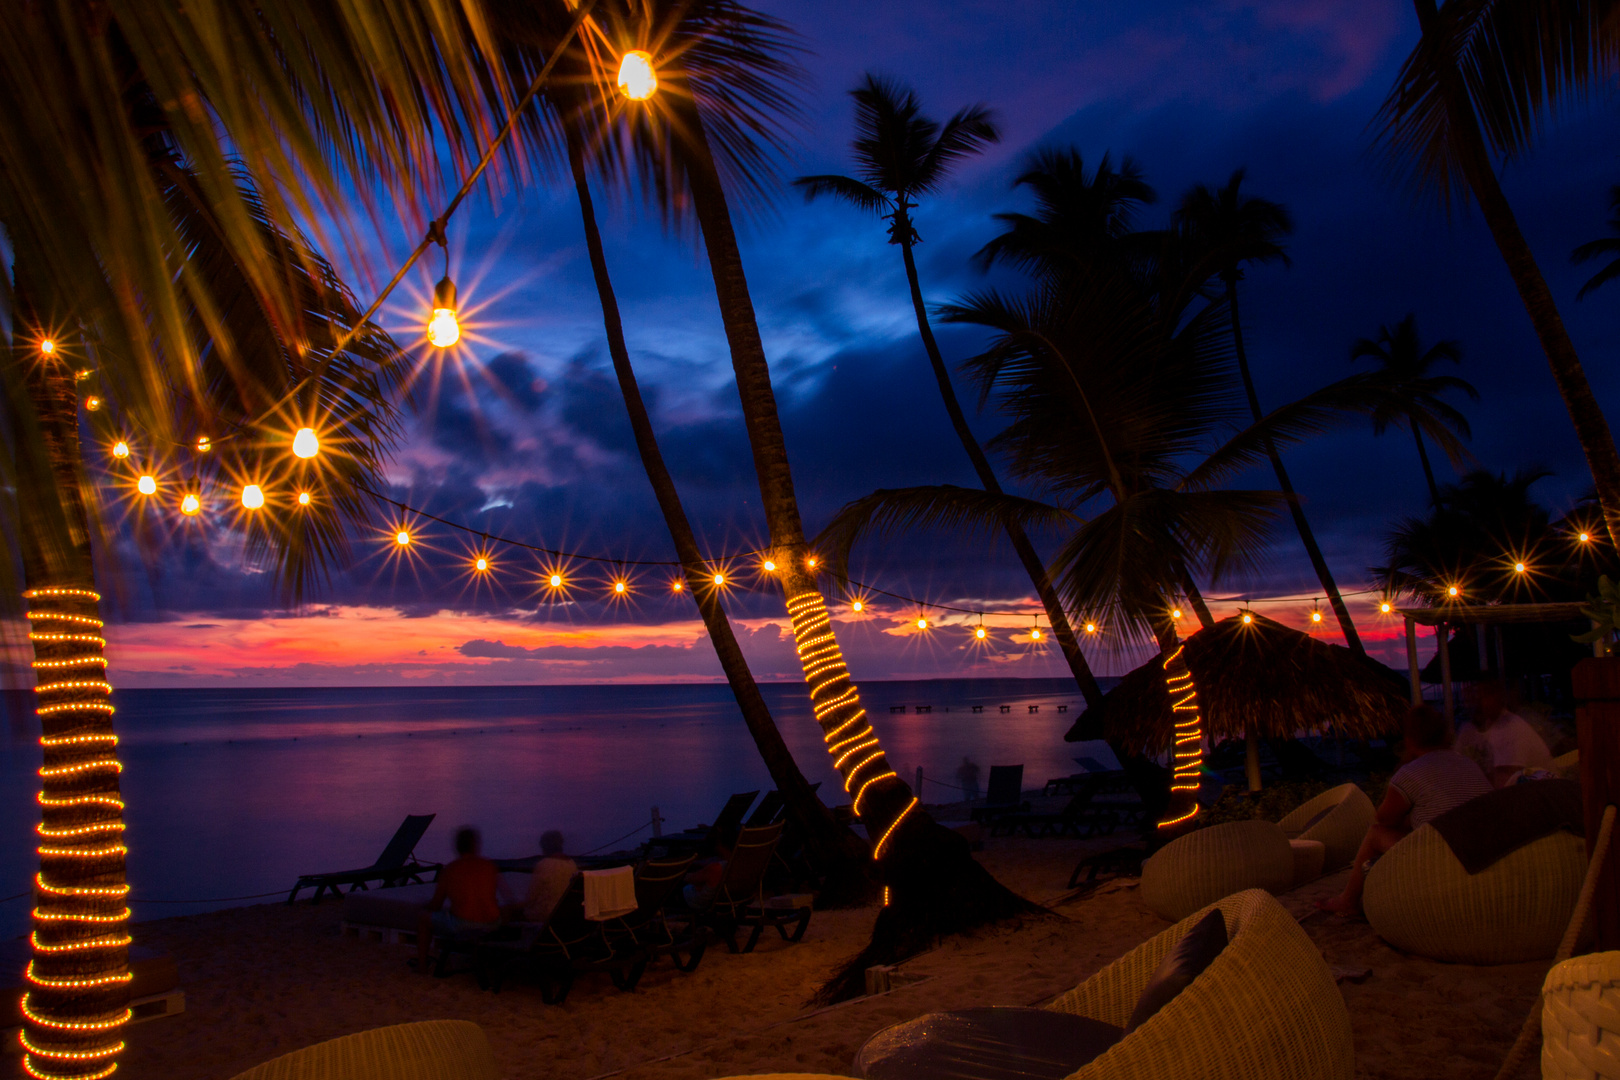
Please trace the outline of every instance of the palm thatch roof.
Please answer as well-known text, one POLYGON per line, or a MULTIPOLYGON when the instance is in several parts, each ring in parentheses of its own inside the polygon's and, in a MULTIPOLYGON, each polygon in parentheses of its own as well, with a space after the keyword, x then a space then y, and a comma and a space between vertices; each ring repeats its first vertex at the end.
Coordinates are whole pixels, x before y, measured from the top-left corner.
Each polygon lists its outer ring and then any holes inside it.
MULTIPOLYGON (((1252 623, 1244 624, 1240 615, 1228 618, 1185 639, 1185 658, 1194 677, 1205 730, 1214 739, 1240 737, 1251 722, 1261 737, 1290 737, 1300 731, 1327 731, 1332 724, 1346 738, 1370 738, 1398 730, 1407 705, 1406 680, 1381 663, 1327 643, 1259 615, 1252 615, 1252 623)), ((1086 711, 1064 738, 1071 741, 1106 737, 1132 752, 1161 753, 1169 749, 1172 716, 1160 658, 1156 655, 1109 692, 1098 707, 1086 711)))

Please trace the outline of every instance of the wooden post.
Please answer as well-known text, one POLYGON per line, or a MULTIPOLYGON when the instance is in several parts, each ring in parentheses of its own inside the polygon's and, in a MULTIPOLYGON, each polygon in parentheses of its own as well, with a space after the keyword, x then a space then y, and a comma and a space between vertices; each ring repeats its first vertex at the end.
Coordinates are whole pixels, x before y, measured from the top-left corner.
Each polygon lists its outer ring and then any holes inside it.
MULTIPOLYGON (((1584 805, 1584 816, 1588 856, 1593 858, 1602 810, 1608 805, 1620 802, 1620 658, 1582 659, 1573 669, 1573 686, 1578 705, 1576 710, 1580 776, 1584 805)), ((1620 950, 1620 842, 1612 841, 1596 890, 1592 918, 1597 936, 1596 948, 1600 951, 1620 950)))
POLYGON ((1405 618, 1406 641, 1410 681, 1411 705, 1416 706, 1422 704, 1421 676, 1418 660, 1416 625, 1414 619, 1409 616, 1405 618))
POLYGON ((1258 735, 1255 727, 1252 723, 1247 726, 1245 733, 1245 773, 1248 790, 1251 796, 1259 793, 1262 788, 1258 735))
POLYGON ((1446 623, 1442 622, 1436 625, 1436 635, 1440 653, 1443 699, 1443 714, 1448 723, 1455 724, 1454 711, 1453 689, 1451 677, 1451 660, 1449 650, 1449 629, 1446 623))

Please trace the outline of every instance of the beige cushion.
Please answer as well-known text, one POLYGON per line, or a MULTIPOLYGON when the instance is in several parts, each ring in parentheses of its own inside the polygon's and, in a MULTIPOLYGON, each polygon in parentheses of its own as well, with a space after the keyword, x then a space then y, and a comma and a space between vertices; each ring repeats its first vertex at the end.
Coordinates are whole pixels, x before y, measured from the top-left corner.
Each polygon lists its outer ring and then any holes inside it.
POLYGON ((233 1080, 499 1080, 493 1054, 480 1026, 461 1020, 436 1020, 384 1027, 352 1034, 298 1050, 238 1074, 233 1080))
POLYGON ((1172 841, 1144 863, 1140 889, 1142 900, 1152 911, 1174 922, 1228 895, 1255 887, 1274 893, 1288 891, 1294 883, 1294 856, 1284 832, 1276 824, 1263 821, 1229 822, 1200 829, 1172 841))
POLYGON ((1289 838, 1321 841, 1326 847, 1322 872, 1332 872, 1349 865, 1354 858, 1368 830, 1375 821, 1376 811, 1368 796, 1354 784, 1344 784, 1324 792, 1303 804, 1281 820, 1278 824, 1289 838))
POLYGON ((1293 885, 1297 888, 1322 876, 1326 849, 1322 841, 1295 839, 1289 842, 1294 861, 1293 885))

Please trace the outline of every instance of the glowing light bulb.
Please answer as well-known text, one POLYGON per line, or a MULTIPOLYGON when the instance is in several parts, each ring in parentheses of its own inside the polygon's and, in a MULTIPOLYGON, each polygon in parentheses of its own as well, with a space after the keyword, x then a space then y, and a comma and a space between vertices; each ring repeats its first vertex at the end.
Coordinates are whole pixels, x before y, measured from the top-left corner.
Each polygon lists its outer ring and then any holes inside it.
POLYGON ((241 497, 242 505, 248 509, 257 509, 263 507, 265 498, 262 488, 254 483, 244 486, 241 497))
POLYGON ((1253 621, 1253 616, 1248 613, 1244 613, 1241 618, 1242 623, 1245 625, 1250 625, 1253 621))
POLYGON ((658 90, 658 80, 654 69, 652 56, 644 50, 631 50, 622 57, 617 77, 617 87, 631 100, 646 101, 658 90))
POLYGON ((112 451, 114 457, 120 459, 124 459, 128 457, 130 453, 130 449, 127 443, 123 441, 119 441, 115 445, 112 451))
POLYGON ((626 583, 622 581, 618 581, 614 583, 614 590, 616 594, 624 594, 627 588, 626 583))
POLYGON ((917 621, 917 627, 922 630, 926 630, 929 624, 926 618, 919 618, 917 621))
POLYGON ((300 492, 297 498, 297 501, 300 506, 308 506, 311 501, 311 496, 309 492, 300 492))
POLYGON ((1317 610, 1313 610, 1311 614, 1311 621, 1314 623, 1320 623, 1322 620, 1322 616, 1321 612, 1317 610))
POLYGON ((99 410, 102 405, 102 400, 99 396, 91 395, 85 399, 85 410, 92 412, 99 410))
POLYGON ((181 511, 188 516, 200 513, 200 500, 198 496, 194 494, 188 494, 184 496, 181 505, 181 511))
POLYGON ((447 275, 436 284, 433 312, 427 328, 428 339, 435 347, 448 348, 458 341, 461 333, 457 316, 457 298, 454 284, 447 275))
POLYGON ((1388 601, 1384 601, 1380 603, 1379 608, 1380 612, 1384 614, 1388 614, 1392 612, 1393 608, 1392 604, 1388 601))
POLYGON ((407 547, 411 542, 411 537, 409 532, 405 530, 400 530, 395 537, 396 544, 401 547, 407 547))
POLYGON ((1526 563, 1521 562, 1515 562, 1514 568, 1517 573, 1525 573, 1527 569, 1526 563))
POLYGON ((723 586, 725 582, 724 574, 719 573, 713 574, 713 583, 717 586, 723 586))
POLYGON ((56 349, 56 344, 52 339, 46 338, 41 341, 39 347, 40 351, 46 355, 53 355, 56 349))
MULTIPOLYGON (((1037 628, 1032 628, 1031 633, 1031 639, 1037 641, 1041 639, 1041 631, 1037 628)), ((1091 627, 1088 623, 1088 632, 1094 631, 1094 627, 1091 627)))
POLYGON ((137 490, 144 495, 151 495, 155 493, 157 488, 156 482, 154 477, 150 475, 143 475, 138 479, 137 486, 137 490))
POLYGON ((815 568, 818 563, 818 558, 812 556, 807 559, 807 563, 810 568, 815 568))
POLYGON ((305 426, 297 431, 293 440, 292 449, 295 456, 306 459, 315 457, 319 451, 319 441, 314 429, 305 426))
MULTIPOLYGON (((1092 622, 1087 622, 1084 626, 1085 632, 1090 633, 1095 633, 1097 630, 1096 624, 1092 622)), ((1037 635, 1038 637, 1038 630, 1037 635)))
POLYGON ((553 574, 548 578, 550 587, 555 588, 560 588, 563 584, 563 579, 561 575, 553 574))
POLYGON ((682 591, 684 587, 684 583, 680 580, 676 580, 671 583, 672 590, 676 592, 682 591))
POLYGON ((209 437, 205 435, 198 438, 196 442, 196 450, 200 453, 208 453, 211 449, 211 441, 209 437))
POLYGON ((1448 587, 1447 592, 1447 596, 1454 598, 1460 596, 1460 590, 1458 586, 1453 585, 1448 587))
POLYGON ((1591 540, 1591 534, 1587 532, 1581 532, 1578 538, 1581 543, 1589 543, 1591 540))
POLYGON ((987 630, 981 626, 976 628, 975 633, 977 638, 981 640, 985 639, 987 636, 987 630))
POLYGON ((771 572, 776 571, 776 564, 771 560, 766 560, 763 564, 764 571, 771 572))
POLYGON ((1178 620, 1182 618, 1182 610, 1179 608, 1174 608, 1171 613, 1173 618, 1174 619, 1178 620))
POLYGON ((859 600, 855 600, 852 604, 852 608, 854 612, 859 613, 864 610, 864 606, 863 602, 859 600))
POLYGON ((487 571, 489 567, 489 562, 486 557, 480 556, 474 560, 474 569, 481 572, 487 571))

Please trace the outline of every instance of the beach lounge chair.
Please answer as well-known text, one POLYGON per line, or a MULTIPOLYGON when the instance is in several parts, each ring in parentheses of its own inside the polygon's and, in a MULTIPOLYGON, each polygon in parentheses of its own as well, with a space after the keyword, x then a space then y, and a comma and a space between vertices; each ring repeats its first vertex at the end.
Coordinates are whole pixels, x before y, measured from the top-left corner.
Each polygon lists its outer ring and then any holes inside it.
POLYGON ((709 854, 715 850, 719 838, 735 833, 752 803, 759 794, 757 790, 751 792, 732 794, 724 805, 712 825, 702 826, 659 838, 654 843, 665 848, 671 852, 690 851, 700 854, 709 854))
POLYGON ((1089 837, 1099 832, 1112 834, 1121 824, 1122 816, 1117 809, 1096 801, 1096 797, 1103 789, 1103 784, 1097 777, 1082 780, 1067 804, 1057 813, 1015 812, 992 819, 989 826, 991 835, 1012 836, 1021 830, 1031 838, 1058 836, 1089 837))
POLYGON ((692 923, 672 925, 665 915, 665 909, 679 896, 686 875, 695 860, 693 855, 664 859, 648 859, 636 868, 635 883, 637 907, 634 912, 606 921, 603 925, 604 937, 612 951, 623 953, 639 948, 647 950, 650 957, 670 955, 679 971, 690 972, 696 969, 704 954, 707 941, 707 929, 692 923))
POLYGON ((288 898, 288 905, 294 903, 299 892, 306 887, 315 887, 311 903, 318 903, 323 893, 328 890, 336 897, 341 891, 341 886, 347 885, 352 889, 366 889, 369 882, 378 882, 382 888, 406 884, 420 884, 425 880, 423 875, 432 872, 436 881, 441 864, 418 862, 413 851, 434 818, 434 814, 407 816, 376 861, 370 867, 338 872, 304 875, 299 877, 288 898))
POLYGON ((978 822, 990 821, 1005 814, 1027 811, 1030 806, 1022 800, 1022 781, 1024 765, 997 765, 990 768, 984 805, 970 810, 971 820, 978 822))
POLYGON ((784 799, 778 790, 772 789, 765 794, 746 821, 746 826, 757 827, 773 823, 781 814, 785 805, 784 799))
MULTIPOLYGON (((779 822, 769 826, 744 827, 739 835, 718 888, 715 901, 709 908, 692 913, 692 922, 710 928, 725 942, 732 953, 751 952, 756 945, 764 926, 788 919, 808 921, 808 909, 780 912, 765 908, 762 893, 762 882, 782 833, 783 823, 779 822), (746 945, 738 946, 737 933, 746 926, 752 929, 746 945)), ((792 941, 802 937, 802 927, 792 941)))
POLYGON ((605 923, 585 919, 583 876, 575 876, 546 924, 521 923, 510 924, 517 932, 514 938, 485 938, 474 947, 474 964, 480 986, 497 993, 513 972, 524 972, 538 983, 543 1002, 560 1005, 566 998, 578 973, 606 970, 619 990, 633 990, 650 960, 651 949, 621 938, 616 949, 605 930, 605 923))
POLYGON ((433 1020, 379 1028, 348 1035, 300 1049, 238 1074, 233 1080, 458 1080, 499 1080, 500 1075, 487 1039, 479 1025, 463 1020, 433 1020))

